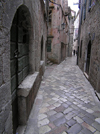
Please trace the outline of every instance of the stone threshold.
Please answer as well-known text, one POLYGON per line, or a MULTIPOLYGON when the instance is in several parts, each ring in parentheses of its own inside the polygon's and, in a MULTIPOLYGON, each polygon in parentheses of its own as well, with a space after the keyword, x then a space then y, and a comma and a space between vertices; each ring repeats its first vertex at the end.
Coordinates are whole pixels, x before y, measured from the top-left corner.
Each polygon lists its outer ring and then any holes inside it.
POLYGON ((100 101, 100 92, 99 94, 96 90, 95 93, 99 101, 100 101))
POLYGON ((17 129, 16 134, 24 134, 26 128, 26 124, 25 126, 19 126, 17 129))
POLYGON ((87 79, 88 81, 89 77, 88 74, 85 72, 83 73, 87 79))

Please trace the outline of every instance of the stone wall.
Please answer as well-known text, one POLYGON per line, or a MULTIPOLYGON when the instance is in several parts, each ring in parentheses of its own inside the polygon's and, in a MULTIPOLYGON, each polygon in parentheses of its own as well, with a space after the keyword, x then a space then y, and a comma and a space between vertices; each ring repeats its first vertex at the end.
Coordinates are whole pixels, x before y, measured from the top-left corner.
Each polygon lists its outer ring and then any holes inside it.
MULTIPOLYGON (((59 64, 62 60, 63 59, 63 61, 66 57, 67 49, 66 51, 67 46, 66 48, 67 42, 67 33, 66 35, 67 27, 67 18, 68 17, 64 16, 64 11, 62 11, 65 5, 65 3, 62 5, 62 1, 60 0, 59 0, 56 2, 58 5, 51 3, 49 3, 50 16, 51 20, 49 23, 48 28, 48 40, 52 41, 51 42, 50 47, 51 45, 51 51, 48 51, 47 56, 48 54, 48 59, 54 63, 55 63, 59 64), (62 42, 63 44, 65 49, 63 58, 62 59, 61 51, 62 53, 62 42), (65 28, 62 28, 62 24, 66 25, 65 26, 65 28), (61 6, 59 6, 60 4, 61 6)), ((67 1, 68 0, 64 0, 66 1, 63 1, 64 2, 67 1)))
MULTIPOLYGON (((89 73, 87 78, 88 78, 95 90, 98 90, 96 91, 100 92, 100 86, 97 84, 100 83, 100 76, 99 78, 100 72, 100 53, 99 55, 100 51, 100 3, 98 0, 93 3, 93 2, 92 0, 90 11, 88 7, 89 7, 89 3, 87 0, 86 7, 86 15, 84 20, 84 16, 82 16, 82 24, 80 26, 81 31, 80 38, 79 47, 80 45, 79 54, 79 67, 83 70, 81 71, 86 72, 87 53, 88 49, 89 41, 91 44, 91 49, 90 62, 89 73)), ((84 0, 83 4, 85 2, 84 0)), ((80 13, 81 15, 81 12, 80 13)))
MULTIPOLYGON (((11 106, 12 101, 11 88, 10 63, 10 31, 15 14, 18 8, 22 6, 25 6, 30 14, 31 20, 30 34, 29 45, 29 62, 30 74, 35 74, 33 73, 38 72, 40 75, 43 75, 45 65, 45 61, 46 55, 45 53, 47 36, 47 31, 46 20, 44 16, 45 11, 44 2, 41 0, 16 0, 1 0, 0 3, 0 134, 3 133, 11 134, 13 133, 12 112, 12 104, 11 106), (40 60, 41 46, 41 39, 43 35, 43 53, 42 51, 43 57, 44 65, 41 71, 40 67, 41 68, 40 60), (41 72, 42 70, 42 74, 41 72)), ((33 93, 35 92, 35 96, 34 94, 35 97, 39 87, 38 85, 37 87, 33 93)), ((42 76, 40 76, 38 83, 39 86, 42 76)), ((16 34, 16 31, 15 33, 12 34, 16 34)))

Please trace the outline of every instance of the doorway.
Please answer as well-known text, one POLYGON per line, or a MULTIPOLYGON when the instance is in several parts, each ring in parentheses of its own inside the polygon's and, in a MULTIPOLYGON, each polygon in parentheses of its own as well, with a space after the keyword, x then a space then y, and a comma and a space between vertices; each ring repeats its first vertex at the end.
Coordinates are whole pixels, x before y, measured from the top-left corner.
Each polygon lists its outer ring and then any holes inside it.
POLYGON ((43 37, 42 35, 41 42, 41 55, 40 60, 43 60, 43 37))
POLYGON ((66 57, 66 45, 65 44, 61 42, 61 61, 63 61, 66 57))
POLYGON ((29 18, 29 12, 26 6, 22 5, 24 6, 20 6, 17 10, 13 20, 10 32, 10 63, 11 81, 11 85, 12 103, 12 111, 13 129, 13 134, 17 133, 16 132, 16 130, 19 124, 18 119, 18 104, 17 89, 18 87, 25 78, 29 73, 29 32, 30 22, 28 18, 29 18))
POLYGON ((87 74, 88 76, 89 74, 90 63, 91 53, 91 41, 89 41, 87 48, 87 52, 86 63, 86 67, 85 71, 87 74))

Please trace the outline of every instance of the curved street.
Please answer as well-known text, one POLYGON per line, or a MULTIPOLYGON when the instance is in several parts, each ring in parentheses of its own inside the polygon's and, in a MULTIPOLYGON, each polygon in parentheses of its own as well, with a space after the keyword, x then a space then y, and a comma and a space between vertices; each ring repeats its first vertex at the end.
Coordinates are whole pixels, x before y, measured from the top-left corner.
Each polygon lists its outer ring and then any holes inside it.
POLYGON ((41 83, 36 99, 28 121, 27 126, 24 131, 24 134, 100 134, 100 108, 98 102, 99 102, 96 96, 93 91, 95 91, 94 90, 79 68, 76 64, 76 56, 73 57, 69 58, 68 58, 64 61, 61 64, 57 65, 48 66, 46 69, 43 80, 41 83))

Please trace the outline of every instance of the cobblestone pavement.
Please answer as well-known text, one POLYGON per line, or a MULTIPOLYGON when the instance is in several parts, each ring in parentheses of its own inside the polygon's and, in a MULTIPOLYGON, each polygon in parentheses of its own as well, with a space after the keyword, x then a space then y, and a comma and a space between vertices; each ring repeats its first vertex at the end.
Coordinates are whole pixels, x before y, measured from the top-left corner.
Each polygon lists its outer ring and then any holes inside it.
POLYGON ((76 60, 76 57, 71 57, 73 58, 68 58, 60 64, 58 66, 54 65, 53 67, 47 69, 45 73, 44 78, 41 84, 30 116, 28 122, 27 127, 24 134, 100 134, 100 108, 98 105, 98 100, 95 95, 94 95, 92 86, 90 84, 85 77, 81 71, 78 66, 75 65, 76 60))

